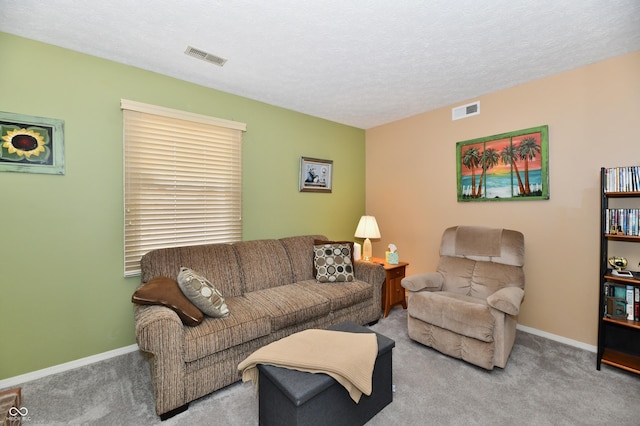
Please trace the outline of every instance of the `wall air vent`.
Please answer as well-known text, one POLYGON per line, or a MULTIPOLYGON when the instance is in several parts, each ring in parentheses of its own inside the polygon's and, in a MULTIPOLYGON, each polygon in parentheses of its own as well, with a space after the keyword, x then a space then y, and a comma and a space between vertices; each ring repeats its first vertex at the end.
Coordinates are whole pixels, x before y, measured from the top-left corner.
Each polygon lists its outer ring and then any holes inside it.
POLYGON ((227 59, 220 57, 199 49, 189 46, 188 46, 184 53, 190 56, 212 63, 221 67, 226 63, 227 59))
POLYGON ((480 114, 480 100, 472 103, 453 108, 452 109, 452 120, 456 120, 469 117, 471 116, 480 114))

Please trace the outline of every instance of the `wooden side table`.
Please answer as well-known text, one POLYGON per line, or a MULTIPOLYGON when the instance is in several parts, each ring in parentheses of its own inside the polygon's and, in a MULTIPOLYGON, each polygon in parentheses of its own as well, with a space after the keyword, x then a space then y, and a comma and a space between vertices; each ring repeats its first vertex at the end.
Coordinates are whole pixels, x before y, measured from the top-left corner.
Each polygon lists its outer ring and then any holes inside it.
POLYGON ((387 317, 392 307, 400 303, 405 310, 407 307, 405 294, 405 290, 401 285, 401 280, 405 277, 406 267, 410 264, 406 262, 400 262, 394 265, 386 263, 384 259, 375 257, 371 259, 373 263, 377 263, 382 265, 386 272, 386 278, 382 290, 382 308, 384 312, 383 317, 387 317))

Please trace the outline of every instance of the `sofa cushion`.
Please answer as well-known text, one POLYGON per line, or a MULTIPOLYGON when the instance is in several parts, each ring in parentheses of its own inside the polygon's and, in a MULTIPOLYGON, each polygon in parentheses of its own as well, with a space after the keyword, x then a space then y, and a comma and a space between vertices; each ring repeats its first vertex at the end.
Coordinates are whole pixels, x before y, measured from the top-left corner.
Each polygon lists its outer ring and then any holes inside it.
POLYGON ((328 299, 316 293, 305 291, 299 286, 295 284, 290 284, 257 291, 245 294, 245 297, 252 302, 261 306, 268 311, 271 321, 272 331, 276 331, 291 326, 299 325, 303 323, 329 314, 330 310, 330 303, 328 299))
POLYGON ((145 305, 162 305, 168 307, 176 312, 183 323, 189 326, 194 326, 200 324, 204 317, 203 313, 189 300, 185 296, 180 289, 176 281, 167 277, 156 277, 139 287, 132 296, 132 302, 136 304, 145 305))
POLYGON ((283 284, 289 284, 293 283, 293 273, 288 255, 282 243, 278 240, 257 240, 253 241, 245 241, 233 244, 236 251, 243 281, 243 294, 249 293, 255 291, 279 286, 283 284))
POLYGON ((272 331, 267 310, 244 297, 240 296, 227 299, 227 303, 229 307, 229 316, 222 318, 205 318, 201 324, 197 327, 185 329, 185 361, 190 362, 261 337, 269 335, 272 331))
POLYGON ((318 235, 310 235, 306 236, 300 236, 283 238, 279 240, 285 249, 290 260, 294 275, 292 282, 296 282, 313 279, 315 278, 315 271, 313 265, 313 248, 314 242, 318 240, 323 241, 327 240, 326 236, 318 235))
POLYGON ((314 261, 315 277, 318 282, 345 282, 354 280, 353 242, 343 241, 338 242, 326 241, 316 241, 314 244, 314 261))
POLYGON ((193 269, 206 278, 226 297, 240 296, 242 292, 242 279, 240 270, 237 262, 235 250, 231 244, 209 244, 196 246, 187 246, 154 250, 144 255, 141 260, 142 282, 146 282, 150 279, 157 276, 164 276, 176 279, 181 267, 187 267, 193 269))
POLYGON ((334 312, 355 305, 364 301, 372 300, 373 296, 374 286, 368 283, 361 281, 356 281, 340 283, 320 283, 315 280, 308 280, 295 284, 308 291, 320 295, 328 299, 330 302, 331 311, 334 312))
POLYGON ((450 292, 440 291, 442 292, 420 292, 410 295, 408 309, 409 315, 422 321, 464 336, 470 337, 485 342, 493 342, 493 335, 495 320, 490 308, 485 300, 450 292))

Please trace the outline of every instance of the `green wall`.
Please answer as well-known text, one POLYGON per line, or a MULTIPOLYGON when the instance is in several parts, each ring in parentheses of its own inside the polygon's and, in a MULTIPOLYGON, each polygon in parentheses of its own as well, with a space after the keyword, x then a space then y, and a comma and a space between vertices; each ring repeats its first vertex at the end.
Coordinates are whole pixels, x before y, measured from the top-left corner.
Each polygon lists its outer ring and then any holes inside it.
POLYGON ((338 239, 352 238, 357 222, 365 207, 365 143, 364 131, 101 59, 6 34, 0 32, 0 111, 61 119, 65 121, 66 174, 62 176, 39 174, 0 172, 0 337, 3 342, 0 354, 0 380, 135 343, 131 297, 139 278, 123 278, 122 121, 120 102, 122 98, 248 123, 243 143, 243 182, 244 240, 319 233, 338 239), (334 185, 332 194, 298 193, 298 168, 301 155, 334 160, 334 185))

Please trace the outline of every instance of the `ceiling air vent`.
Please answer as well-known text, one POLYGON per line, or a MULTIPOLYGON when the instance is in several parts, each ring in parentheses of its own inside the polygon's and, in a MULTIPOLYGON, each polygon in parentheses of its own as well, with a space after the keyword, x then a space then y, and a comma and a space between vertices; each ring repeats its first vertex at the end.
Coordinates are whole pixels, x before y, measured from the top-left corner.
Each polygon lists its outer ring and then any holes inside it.
POLYGON ((480 114, 480 100, 472 103, 453 108, 452 109, 452 120, 456 120, 469 117, 471 116, 480 114))
POLYGON ((227 59, 220 57, 199 49, 193 48, 195 47, 188 46, 186 50, 185 49, 185 54, 208 62, 212 63, 221 67, 226 63, 227 59))

